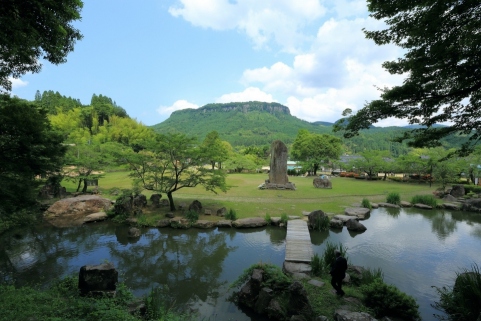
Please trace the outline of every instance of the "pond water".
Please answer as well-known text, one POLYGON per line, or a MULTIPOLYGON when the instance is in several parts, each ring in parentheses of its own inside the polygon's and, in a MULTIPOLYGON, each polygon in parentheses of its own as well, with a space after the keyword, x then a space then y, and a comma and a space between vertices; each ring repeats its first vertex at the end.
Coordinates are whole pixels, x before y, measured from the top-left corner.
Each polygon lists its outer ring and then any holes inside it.
MULTIPOLYGON (((247 267, 261 261, 281 266, 284 261, 286 229, 272 227, 257 229, 218 229, 208 230, 142 229, 142 236, 137 240, 127 239, 127 227, 109 223, 95 223, 79 227, 60 229, 48 226, 12 231, 0 237, 0 281, 15 281, 18 285, 31 284, 48 284, 52 279, 69 275, 77 275, 81 266, 89 264, 95 265, 107 261, 113 262, 119 271, 120 280, 126 283, 136 295, 147 294, 155 285, 167 285, 177 304, 186 304, 198 311, 201 317, 212 320, 265 320, 256 316, 246 315, 226 300, 229 294, 228 287, 247 267)), ((470 269, 473 263, 481 265, 481 215, 447 211, 426 211, 411 209, 375 209, 368 220, 362 221, 368 230, 361 234, 349 232, 346 228, 341 231, 310 232, 315 253, 322 254, 327 242, 341 243, 348 248, 348 259, 351 264, 383 269, 385 281, 414 297, 418 303, 423 320, 434 320, 433 313, 440 313, 430 306, 438 298, 432 286, 452 286, 456 273, 465 268, 470 269)))

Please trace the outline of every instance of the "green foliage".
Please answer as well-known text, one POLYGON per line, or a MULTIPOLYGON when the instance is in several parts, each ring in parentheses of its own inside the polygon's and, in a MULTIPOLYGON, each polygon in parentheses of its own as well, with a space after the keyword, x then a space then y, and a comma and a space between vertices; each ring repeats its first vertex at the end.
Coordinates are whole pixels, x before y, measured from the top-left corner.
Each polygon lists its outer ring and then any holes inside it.
POLYGON ((323 261, 316 252, 313 257, 311 259, 311 275, 319 277, 326 273, 325 268, 325 264, 324 266, 323 261))
POLYGON ((326 247, 324 252, 321 258, 326 271, 329 271, 332 263, 334 262, 336 258, 335 254, 335 250, 339 250, 339 251, 344 258, 348 261, 349 261, 347 254, 347 247, 344 247, 340 242, 337 246, 329 241, 326 243, 326 247))
POLYGON ((288 215, 286 213, 282 213, 281 215, 280 222, 285 225, 286 225, 289 219, 288 215))
POLYGON ((475 263, 470 270, 465 269, 461 273, 457 273, 456 283, 452 289, 444 287, 440 288, 436 287, 435 288, 439 296, 439 301, 432 305, 436 308, 446 313, 448 317, 440 316, 436 317, 441 320, 458 321, 478 321, 481 314, 481 274, 479 268, 475 263))
POLYGON ((375 318, 382 318, 386 316, 398 317, 404 320, 409 320, 416 321, 421 320, 418 310, 419 306, 413 298, 400 291, 395 286, 387 284, 377 277, 372 283, 361 286, 361 290, 364 295, 364 304, 375 312, 375 318))
POLYGON ((235 210, 233 209, 229 209, 229 210, 225 215, 225 219, 234 221, 237 220, 237 214, 235 210))
POLYGON ((74 43, 83 37, 78 29, 74 28, 73 23, 81 19, 80 12, 83 6, 83 2, 79 0, 70 0, 68 1, 33 1, 29 2, 19 1, 7 1, 2 3, 2 10, 0 14, 0 22, 1 26, 0 35, 2 46, 0 53, 1 68, 0 73, 0 86, 7 91, 11 91, 11 82, 10 77, 17 78, 29 72, 35 73, 40 72, 43 58, 56 65, 65 62, 67 54, 74 50, 74 43))
POLYGON ((363 198, 361 204, 362 207, 365 208, 372 209, 371 203, 370 202, 367 198, 363 198))
POLYGON ((167 286, 156 286, 158 287, 153 287, 151 291, 145 299, 146 313, 145 318, 146 320, 167 321, 173 321, 194 320, 191 316, 183 314, 177 313, 175 306, 175 302, 169 294, 169 290, 167 286))
POLYGON ((465 190, 465 193, 469 193, 471 192, 476 194, 480 194, 481 192, 481 186, 471 185, 463 185, 465 190))
POLYGON ((188 221, 192 224, 196 222, 199 218, 199 213, 197 211, 193 210, 189 210, 184 214, 188 221))
POLYGON ((399 193, 393 192, 392 192, 387 195, 386 202, 392 204, 399 205, 401 201, 399 193))
POLYGON ((318 216, 314 218, 313 229, 319 231, 324 231, 329 229, 330 223, 329 217, 326 215, 320 216, 322 215, 318 215, 318 216))
POLYGON ((412 197, 411 202, 412 204, 416 204, 418 203, 423 204, 436 208, 437 204, 437 202, 436 198, 432 195, 416 195, 412 197))
POLYGON ((374 269, 366 268, 367 269, 363 269, 362 274, 361 284, 365 284, 365 285, 373 283, 376 279, 378 279, 382 281, 384 280, 384 276, 383 272, 381 268, 374 269))
POLYGON ((271 216, 267 213, 266 213, 264 218, 266 222, 270 225, 271 223, 271 216))
POLYGON ((285 289, 291 284, 292 280, 286 275, 282 271, 282 269, 275 265, 261 262, 252 265, 248 268, 244 270, 242 274, 230 285, 230 288, 238 288, 248 281, 251 276, 254 269, 260 269, 264 271, 262 280, 261 287, 268 287, 275 290, 280 289, 285 289))

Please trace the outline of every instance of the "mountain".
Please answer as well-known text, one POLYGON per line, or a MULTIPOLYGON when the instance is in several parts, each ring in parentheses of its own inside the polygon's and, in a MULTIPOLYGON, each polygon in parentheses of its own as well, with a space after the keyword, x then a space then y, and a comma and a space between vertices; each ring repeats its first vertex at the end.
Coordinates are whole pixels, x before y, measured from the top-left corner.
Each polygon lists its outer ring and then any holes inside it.
POLYGON ((287 144, 292 143, 300 129, 305 129, 315 133, 331 133, 331 126, 313 124, 291 115, 289 108, 278 103, 271 103, 253 101, 247 102, 220 104, 209 104, 197 109, 186 109, 173 112, 169 118, 163 122, 151 127, 158 133, 180 132, 197 137, 201 140, 211 131, 217 131, 222 139, 227 141, 234 146, 267 145, 278 139, 287 144))

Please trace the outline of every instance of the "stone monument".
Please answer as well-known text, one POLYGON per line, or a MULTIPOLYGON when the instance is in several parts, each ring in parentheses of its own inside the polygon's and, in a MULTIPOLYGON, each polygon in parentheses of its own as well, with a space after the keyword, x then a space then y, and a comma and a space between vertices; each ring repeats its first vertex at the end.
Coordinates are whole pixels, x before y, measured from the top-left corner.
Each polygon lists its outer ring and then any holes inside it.
POLYGON ((265 183, 259 186, 260 189, 290 189, 295 190, 295 185, 288 181, 287 169, 287 165, 288 151, 286 146, 281 140, 275 140, 271 145, 271 155, 270 164, 269 179, 265 183))

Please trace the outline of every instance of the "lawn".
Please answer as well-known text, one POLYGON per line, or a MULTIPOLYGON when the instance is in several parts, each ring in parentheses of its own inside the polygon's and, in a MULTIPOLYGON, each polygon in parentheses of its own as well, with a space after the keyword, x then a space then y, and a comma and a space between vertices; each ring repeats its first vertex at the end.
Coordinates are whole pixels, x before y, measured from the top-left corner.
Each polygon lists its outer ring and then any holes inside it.
MULTIPOLYGON (((290 215, 301 215, 303 211, 311 211, 320 209, 327 213, 336 214, 343 213, 345 207, 349 207, 354 203, 360 203, 364 197, 373 202, 385 202, 388 193, 396 192, 401 196, 401 200, 410 201, 412 197, 416 195, 431 194, 437 188, 436 184, 431 187, 424 183, 403 183, 387 181, 370 181, 347 178, 335 177, 331 178, 333 189, 317 189, 312 185, 313 177, 288 177, 296 186, 298 190, 259 190, 258 186, 268 178, 267 174, 228 174, 227 179, 228 191, 225 193, 220 191, 216 194, 206 191, 200 186, 193 188, 184 188, 173 193, 174 201, 177 206, 182 203, 188 204, 194 200, 199 200, 205 208, 212 209, 214 213, 219 208, 235 209, 239 218, 260 216, 264 217, 267 213, 271 216, 279 216, 283 213, 290 215)), ((128 172, 120 171, 106 173, 104 178, 99 180, 99 188, 103 196, 114 199, 116 197, 108 193, 113 188, 125 189, 131 187, 131 180, 128 176, 128 172)), ((75 191, 77 185, 67 182, 62 182, 69 192, 75 191)), ((144 191, 148 198, 152 192, 144 191)))

